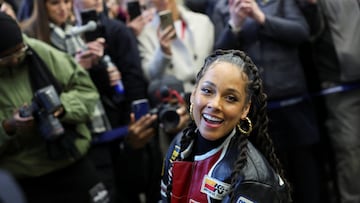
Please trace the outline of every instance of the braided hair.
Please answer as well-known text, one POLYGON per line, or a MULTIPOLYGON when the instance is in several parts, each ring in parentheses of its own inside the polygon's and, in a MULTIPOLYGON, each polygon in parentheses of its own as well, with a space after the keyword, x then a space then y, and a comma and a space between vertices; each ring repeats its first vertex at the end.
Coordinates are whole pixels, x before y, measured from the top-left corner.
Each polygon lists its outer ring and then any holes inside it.
MULTIPOLYGON (((251 102, 250 110, 247 117, 253 122, 253 130, 250 137, 252 143, 265 157, 273 168, 283 179, 289 191, 288 196, 289 201, 291 200, 290 193, 290 185, 284 177, 284 172, 274 150, 273 143, 268 133, 268 122, 269 122, 266 111, 267 103, 267 96, 263 91, 263 87, 259 72, 256 66, 250 58, 244 52, 237 50, 216 50, 205 59, 204 65, 198 73, 196 80, 196 86, 200 80, 214 63, 221 62, 226 62, 235 65, 241 69, 247 76, 248 81, 245 90, 247 95, 245 103, 251 102)), ((234 198, 234 189, 238 182, 240 173, 247 161, 247 152, 248 136, 239 131, 241 136, 236 136, 233 138, 240 152, 235 162, 231 175, 230 192, 229 191, 230 202, 235 202, 234 198)), ((197 127, 193 121, 184 129, 182 138, 180 142, 181 147, 180 152, 181 152, 187 148, 191 142, 196 136, 195 132, 197 127)), ((169 181, 168 190, 168 194, 170 194, 171 188, 171 181, 169 181)), ((244 123, 240 123, 241 128, 246 128, 241 125, 244 123)), ((176 159, 181 160, 180 156, 176 159)))

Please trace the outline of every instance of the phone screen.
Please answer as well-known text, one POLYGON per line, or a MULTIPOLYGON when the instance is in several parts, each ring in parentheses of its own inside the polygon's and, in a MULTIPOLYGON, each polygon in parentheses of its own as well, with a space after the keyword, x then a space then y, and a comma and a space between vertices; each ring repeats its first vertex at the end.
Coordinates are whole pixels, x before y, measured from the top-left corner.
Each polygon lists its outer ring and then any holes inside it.
POLYGON ((139 1, 129 1, 131 2, 127 2, 127 8, 130 18, 130 20, 132 20, 140 15, 141 15, 141 10, 139 1))
POLYGON ((140 99, 132 102, 131 107, 132 107, 132 111, 135 115, 135 119, 137 120, 141 118, 142 116, 146 115, 149 111, 149 103, 147 99, 140 99))

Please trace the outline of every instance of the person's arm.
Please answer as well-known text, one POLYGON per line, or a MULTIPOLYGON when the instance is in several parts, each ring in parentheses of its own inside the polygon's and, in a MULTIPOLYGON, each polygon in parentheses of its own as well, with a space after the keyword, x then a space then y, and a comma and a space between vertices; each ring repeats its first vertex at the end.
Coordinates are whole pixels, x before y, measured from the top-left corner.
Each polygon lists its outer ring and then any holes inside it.
POLYGON ((53 74, 57 80, 63 87, 63 91, 60 96, 61 101, 65 111, 65 114, 61 117, 61 121, 74 124, 87 122, 92 115, 95 105, 99 98, 97 90, 90 78, 86 70, 74 61, 73 57, 50 46, 37 40, 27 38, 27 40, 33 48, 43 60, 49 69, 53 74))
MULTIPOLYGON (((61 119, 62 121, 71 123, 76 122, 86 122, 91 118, 95 105, 99 98, 98 92, 90 78, 87 72, 79 65, 69 56, 67 61, 69 66, 69 77, 63 93, 59 95, 66 113, 61 119)), ((59 64, 67 64, 65 62, 59 64)))
POLYGON ((162 51, 157 33, 157 25, 153 25, 153 20, 150 25, 146 27, 142 33, 138 37, 138 45, 140 53, 143 71, 148 80, 149 79, 159 78, 164 74, 165 70, 171 66, 171 57, 162 51))
POLYGON ((298 0, 298 4, 306 19, 308 24, 309 24, 311 36, 312 38, 316 38, 324 30, 325 26, 324 17, 317 0, 298 0))
POLYGON ((125 93, 126 100, 130 100, 129 101, 146 97, 146 92, 147 82, 144 76, 143 71, 141 65, 141 61, 136 39, 136 38, 132 32, 125 24, 121 23, 116 23, 112 27, 108 27, 107 33, 108 37, 108 52, 112 60, 116 66, 119 70, 121 74, 122 81, 124 85, 125 93))
MULTIPOLYGON (((282 190, 278 188, 273 188, 275 187, 264 183, 253 181, 245 181, 238 185, 240 186, 235 188, 234 195, 235 195, 234 202, 287 202, 286 199, 286 194, 284 189, 282 192, 282 190)), ((230 203, 230 197, 226 196, 222 202, 226 203, 230 203)))
MULTIPOLYGON (((261 26, 259 31, 260 35, 291 44, 298 44, 308 40, 310 34, 308 25, 305 18, 296 4, 295 0, 282 0, 282 10, 279 6, 278 15, 280 16, 267 15, 265 12, 266 18, 265 23, 261 26)), ((281 4, 281 2, 278 3, 281 4)))

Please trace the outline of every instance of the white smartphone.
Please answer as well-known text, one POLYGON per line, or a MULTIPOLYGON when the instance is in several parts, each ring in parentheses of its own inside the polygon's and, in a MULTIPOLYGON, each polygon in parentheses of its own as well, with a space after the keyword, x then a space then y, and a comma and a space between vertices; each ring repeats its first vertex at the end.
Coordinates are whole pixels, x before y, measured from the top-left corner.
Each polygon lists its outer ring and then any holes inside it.
POLYGON ((150 108, 148 99, 140 99, 138 100, 134 100, 131 104, 132 111, 135 115, 135 119, 137 120, 148 113, 149 113, 149 108, 150 108))
MULTIPOLYGON (((170 25, 174 29, 175 29, 174 20, 173 22, 172 12, 169 10, 162 10, 164 11, 160 11, 158 14, 160 18, 160 24, 161 30, 163 30, 170 25)), ((176 33, 175 35, 171 37, 174 38, 176 38, 176 33)))

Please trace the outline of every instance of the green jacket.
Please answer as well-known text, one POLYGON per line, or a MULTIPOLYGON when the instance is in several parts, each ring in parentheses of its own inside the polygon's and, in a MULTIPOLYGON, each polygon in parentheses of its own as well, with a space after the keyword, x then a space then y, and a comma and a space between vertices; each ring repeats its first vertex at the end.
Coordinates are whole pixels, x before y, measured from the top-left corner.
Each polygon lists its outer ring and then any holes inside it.
MULTIPOLYGON (((24 35, 24 42, 38 53, 60 84, 63 85, 63 91, 60 97, 62 103, 65 109, 66 113, 61 119, 61 123, 68 123, 77 124, 76 129, 82 136, 76 139, 75 144, 78 150, 82 155, 86 153, 90 145, 90 133, 85 123, 90 119, 95 105, 99 98, 97 91, 88 74, 82 67, 75 62, 71 56, 59 51, 52 47, 40 41, 29 38, 24 35)), ((34 176, 40 176, 45 174, 67 166, 77 160, 71 158, 62 160, 49 160, 47 152, 45 142, 39 133, 35 129, 24 132, 17 132, 12 136, 8 136, 0 124, 0 168, 10 171, 16 178, 34 176)), ((33 97, 33 93, 28 76, 28 69, 32 67, 24 62, 17 67, 7 68, 0 68, 0 122, 12 117, 14 111, 25 104, 30 104, 33 97)))

